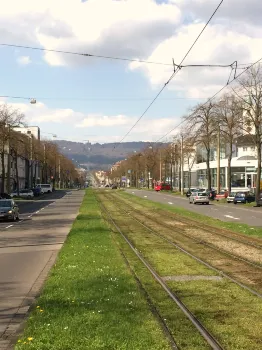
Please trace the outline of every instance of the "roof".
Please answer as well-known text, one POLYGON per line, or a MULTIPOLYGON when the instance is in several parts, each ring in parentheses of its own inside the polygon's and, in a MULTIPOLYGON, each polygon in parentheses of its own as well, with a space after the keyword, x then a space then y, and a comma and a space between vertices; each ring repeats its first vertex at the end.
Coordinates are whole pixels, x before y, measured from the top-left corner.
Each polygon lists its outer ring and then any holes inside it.
POLYGON ((246 155, 248 156, 243 156, 238 158, 237 160, 239 161, 240 160, 256 160, 258 159, 254 156, 250 156, 246 155))

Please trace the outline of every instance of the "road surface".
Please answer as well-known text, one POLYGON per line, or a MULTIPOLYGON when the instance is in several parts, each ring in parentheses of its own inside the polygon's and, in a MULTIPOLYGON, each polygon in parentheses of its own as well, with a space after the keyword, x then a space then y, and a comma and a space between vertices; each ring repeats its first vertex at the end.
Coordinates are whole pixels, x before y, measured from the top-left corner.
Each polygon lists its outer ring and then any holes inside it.
POLYGON ((0 349, 12 349, 12 343, 15 335, 30 306, 37 295, 64 241, 77 214, 84 195, 84 191, 77 191, 67 192, 57 191, 38 200, 25 202, 17 202, 21 213, 19 222, 3 223, 0 224, 0 349))
POLYGON ((234 205, 233 203, 225 204, 217 204, 211 201, 209 206, 205 205, 197 205, 189 204, 189 198, 172 195, 165 192, 158 192, 143 190, 127 190, 128 193, 131 193, 139 197, 144 198, 157 202, 179 207, 214 218, 222 221, 229 222, 243 223, 251 226, 262 227, 262 207, 258 208, 252 207, 247 207, 243 204, 234 205))

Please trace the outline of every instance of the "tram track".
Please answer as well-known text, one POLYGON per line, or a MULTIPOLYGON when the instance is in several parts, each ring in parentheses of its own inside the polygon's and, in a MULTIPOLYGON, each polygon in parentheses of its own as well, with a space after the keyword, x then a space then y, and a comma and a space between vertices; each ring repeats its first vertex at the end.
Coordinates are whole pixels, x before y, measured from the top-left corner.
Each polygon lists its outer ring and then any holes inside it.
MULTIPOLYGON (((172 291, 157 272, 145 258, 137 249, 130 239, 128 237, 121 229, 114 219, 110 212, 102 202, 100 199, 98 199, 101 209, 105 214, 108 219, 109 223, 114 227, 121 236, 137 257, 150 273, 153 277, 159 284, 162 288, 175 303, 195 327, 202 336, 210 346, 213 350, 222 350, 224 349, 218 341, 206 328, 198 319, 187 307, 178 296, 177 294, 172 291)), ((175 341, 174 342, 174 346, 176 346, 175 341)))
POLYGON ((115 196, 105 192, 104 196, 108 199, 118 204, 118 209, 123 212, 153 234, 159 237, 190 257, 235 283, 241 287, 247 290, 254 295, 262 299, 262 288, 261 284, 262 274, 262 268, 260 264, 256 264, 243 258, 238 257, 223 251, 211 245, 207 245, 200 240, 194 240, 190 235, 186 235, 179 227, 171 227, 162 222, 157 221, 155 218, 148 216, 145 212, 141 213, 133 207, 115 196), (219 268, 216 267, 211 263, 193 253, 194 249, 188 249, 187 242, 178 242, 177 237, 170 239, 164 234, 159 232, 159 229, 152 229, 147 222, 145 224, 145 218, 160 225, 158 226, 164 227, 169 230, 174 228, 176 232, 172 232, 171 235, 178 234, 185 237, 188 240, 194 241, 195 245, 199 245, 203 251, 203 246, 210 250, 206 254, 207 256, 212 254, 212 249, 227 257, 223 263, 219 264, 219 268), (234 269, 238 278, 230 273, 230 266, 228 269, 228 259, 232 259, 233 263, 235 263, 234 269), (251 274, 257 276, 257 283, 243 283, 243 280, 247 281, 247 277, 251 274), (257 284, 256 289, 250 287, 257 284), (135 212, 136 216, 132 215, 131 212, 135 212), (125 210, 123 207, 124 204, 125 210), (129 208, 129 211, 126 209, 129 208))

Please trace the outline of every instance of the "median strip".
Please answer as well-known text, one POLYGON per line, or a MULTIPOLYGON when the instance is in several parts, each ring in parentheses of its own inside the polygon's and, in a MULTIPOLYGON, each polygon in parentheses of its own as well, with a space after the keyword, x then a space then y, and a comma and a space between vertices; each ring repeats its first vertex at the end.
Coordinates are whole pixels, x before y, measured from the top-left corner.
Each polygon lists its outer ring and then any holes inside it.
POLYGON ((131 273, 127 267, 121 254, 111 236, 111 231, 102 218, 100 209, 92 190, 88 190, 84 198, 79 214, 63 247, 38 300, 29 317, 23 334, 19 338, 14 349, 40 349, 56 350, 75 349, 79 350, 94 349, 143 349, 161 350, 170 349, 170 343, 152 312, 145 297, 131 273))

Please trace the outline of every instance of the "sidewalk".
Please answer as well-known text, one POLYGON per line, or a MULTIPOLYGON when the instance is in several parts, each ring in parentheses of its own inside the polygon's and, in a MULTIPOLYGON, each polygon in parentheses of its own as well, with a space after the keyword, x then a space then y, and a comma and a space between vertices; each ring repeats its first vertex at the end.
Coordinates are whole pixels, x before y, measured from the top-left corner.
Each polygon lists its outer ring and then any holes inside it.
POLYGON ((0 349, 12 349, 12 343, 29 309, 39 292, 69 232, 73 222, 76 217, 84 195, 84 191, 69 191, 67 195, 44 208, 36 215, 29 219, 15 225, 11 229, 0 232, 0 264, 1 268, 0 273, 0 349))

